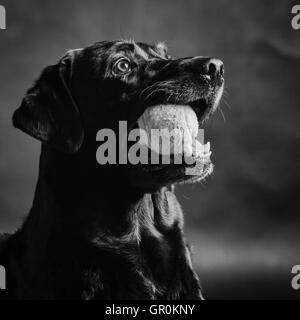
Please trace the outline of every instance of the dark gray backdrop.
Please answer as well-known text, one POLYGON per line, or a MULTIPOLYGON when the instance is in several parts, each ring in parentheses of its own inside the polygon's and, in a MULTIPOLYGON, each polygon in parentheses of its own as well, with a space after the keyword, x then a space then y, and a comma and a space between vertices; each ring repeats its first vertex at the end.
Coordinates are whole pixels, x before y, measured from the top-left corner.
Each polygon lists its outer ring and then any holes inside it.
POLYGON ((293 1, 240 1, 216 0, 212 1, 186 0, 75 1, 1 0, 7 11, 7 31, 0 30, 0 231, 13 231, 20 225, 31 205, 36 181, 40 143, 11 127, 11 114, 18 106, 24 93, 45 66, 56 62, 67 49, 81 47, 96 41, 109 39, 128 38, 146 42, 166 41, 173 56, 209 55, 221 58, 225 62, 227 96, 221 104, 226 120, 218 112, 207 126, 206 137, 212 144, 215 173, 202 184, 181 186, 176 189, 186 214, 186 229, 188 237, 194 245, 194 261, 201 276, 206 298, 300 298, 300 293, 291 289, 291 266, 300 263, 300 208, 299 167, 300 154, 300 31, 293 30, 290 24, 293 1))

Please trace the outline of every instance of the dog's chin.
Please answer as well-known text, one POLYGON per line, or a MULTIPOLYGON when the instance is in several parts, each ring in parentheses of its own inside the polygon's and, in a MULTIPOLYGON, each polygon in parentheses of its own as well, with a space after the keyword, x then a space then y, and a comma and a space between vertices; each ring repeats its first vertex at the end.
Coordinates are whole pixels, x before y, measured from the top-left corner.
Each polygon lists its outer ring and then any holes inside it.
POLYGON ((132 185, 139 188, 149 190, 155 190, 160 188, 166 186, 173 184, 190 183, 194 183, 199 182, 209 176, 213 171, 213 165, 211 161, 204 162, 200 159, 196 159, 193 165, 180 164, 176 164, 152 165, 151 164, 147 165, 133 166, 130 171, 130 178, 132 185))

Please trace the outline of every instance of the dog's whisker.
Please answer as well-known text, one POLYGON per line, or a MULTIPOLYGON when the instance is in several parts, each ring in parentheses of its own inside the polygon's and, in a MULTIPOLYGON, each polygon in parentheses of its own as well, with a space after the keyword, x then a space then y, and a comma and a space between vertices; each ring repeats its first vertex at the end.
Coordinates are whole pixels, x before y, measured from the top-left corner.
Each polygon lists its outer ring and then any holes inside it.
POLYGON ((167 102, 169 102, 172 97, 174 94, 175 93, 171 92, 167 99, 167 102))
POLYGON ((151 89, 153 87, 158 85, 155 83, 153 84, 148 86, 142 90, 139 96, 141 97, 146 91, 147 93, 147 90, 151 89))
POLYGON ((144 94, 149 90, 153 88, 153 87, 160 88, 162 87, 167 89, 168 85, 168 82, 166 81, 160 81, 162 82, 151 84, 153 85, 150 85, 142 90, 140 94, 139 93, 139 97, 140 99, 143 95, 144 94))
POLYGON ((220 106, 219 109, 219 110, 222 116, 224 123, 226 123, 226 119, 224 114, 220 106))
POLYGON ((223 90, 223 92, 224 96, 229 97, 229 93, 225 87, 223 90))
POLYGON ((230 110, 231 110, 231 106, 230 105, 226 100, 227 99, 222 99, 222 103, 223 101, 224 103, 228 108, 230 110))
POLYGON ((162 92, 161 91, 165 92, 165 89, 157 89, 155 90, 154 90, 147 95, 144 100, 146 101, 154 94, 158 92, 162 92))
POLYGON ((181 195, 184 196, 182 197, 188 200, 191 200, 191 198, 185 195, 185 194, 181 195))

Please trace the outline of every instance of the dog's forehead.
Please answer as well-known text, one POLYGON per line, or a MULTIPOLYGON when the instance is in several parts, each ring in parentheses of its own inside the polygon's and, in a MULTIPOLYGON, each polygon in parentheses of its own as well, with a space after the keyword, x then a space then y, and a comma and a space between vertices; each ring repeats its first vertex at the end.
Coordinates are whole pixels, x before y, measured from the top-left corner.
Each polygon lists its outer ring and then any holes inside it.
POLYGON ((143 50, 152 58, 160 58, 167 59, 168 57, 167 52, 168 50, 166 44, 162 42, 158 42, 158 43, 154 45, 150 45, 143 43, 139 42, 137 45, 143 50))
POLYGON ((151 45, 144 43, 138 42, 137 44, 133 41, 117 41, 113 43, 108 51, 109 55, 123 54, 138 58, 142 58, 143 60, 162 59, 167 59, 167 49, 164 43, 159 43, 155 45, 151 45))

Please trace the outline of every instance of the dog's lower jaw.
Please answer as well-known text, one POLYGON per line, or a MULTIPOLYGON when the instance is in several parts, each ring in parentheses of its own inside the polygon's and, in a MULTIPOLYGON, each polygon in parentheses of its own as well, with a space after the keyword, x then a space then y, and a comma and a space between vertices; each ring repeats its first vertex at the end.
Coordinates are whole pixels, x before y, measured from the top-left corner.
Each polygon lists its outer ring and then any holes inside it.
POLYGON ((170 166, 166 165, 156 170, 152 170, 151 167, 139 168, 133 167, 129 178, 132 185, 146 192, 154 192, 164 187, 174 185, 172 184, 194 183, 199 182, 206 179, 210 175, 213 173, 214 165, 210 161, 204 164, 199 163, 194 166, 189 167, 183 166, 185 165, 179 166, 176 170, 172 165, 170 166))

